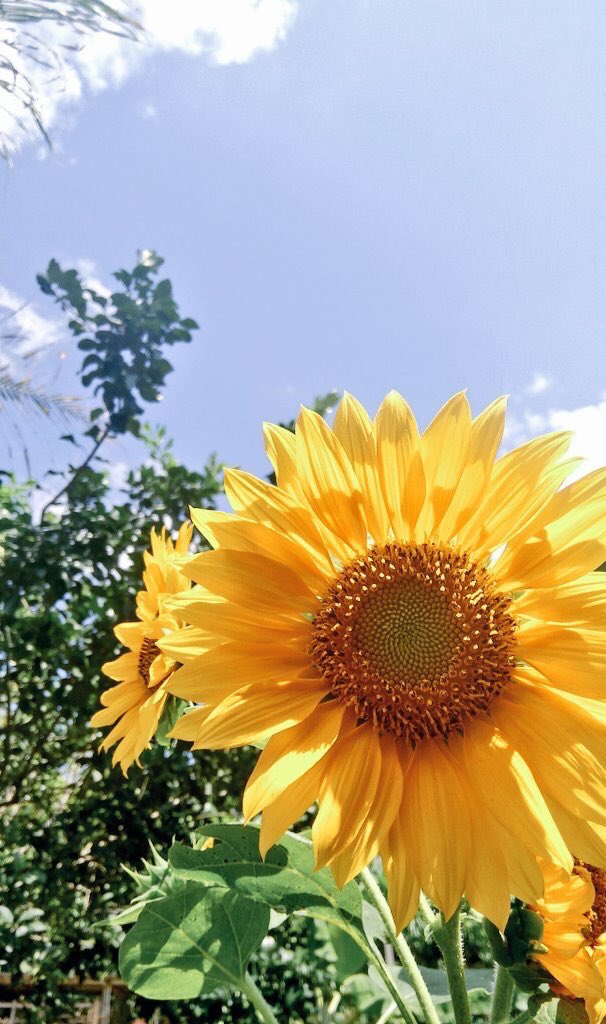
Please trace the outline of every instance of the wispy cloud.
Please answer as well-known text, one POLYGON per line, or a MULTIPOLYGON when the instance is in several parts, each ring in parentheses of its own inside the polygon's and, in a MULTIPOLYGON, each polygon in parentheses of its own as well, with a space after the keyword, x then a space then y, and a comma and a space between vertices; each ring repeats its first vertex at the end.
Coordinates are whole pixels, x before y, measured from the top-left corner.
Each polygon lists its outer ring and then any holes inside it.
POLYGON ((542 373, 536 372, 526 389, 527 394, 534 396, 544 393, 547 390, 552 386, 552 380, 542 373))
MULTIPOLYGON (((35 104, 45 128, 56 126, 60 116, 75 112, 86 91, 95 92, 118 86, 134 73, 157 51, 176 51, 194 57, 204 57, 212 63, 222 65, 246 63, 261 53, 271 51, 284 39, 296 15, 299 0, 170 0, 140 0, 138 5, 129 7, 128 13, 142 25, 143 35, 140 42, 98 31, 87 37, 77 36, 69 29, 43 23, 34 31, 42 45, 53 56, 54 67, 50 69, 28 58, 24 47, 18 70, 31 81, 35 104)), ((15 150, 31 135, 33 124, 25 109, 23 97, 14 92, 0 112, 0 132, 15 150)), ((148 102, 145 111, 153 110, 153 104, 148 102)), ((4 41, 0 36, 0 58, 4 41)))

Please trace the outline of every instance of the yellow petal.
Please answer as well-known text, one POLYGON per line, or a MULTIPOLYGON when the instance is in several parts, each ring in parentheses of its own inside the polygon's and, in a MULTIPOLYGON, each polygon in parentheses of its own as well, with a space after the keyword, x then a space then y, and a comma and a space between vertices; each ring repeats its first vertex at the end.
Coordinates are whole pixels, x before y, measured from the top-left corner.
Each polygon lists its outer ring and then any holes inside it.
MULTIPOLYGON (((313 712, 326 693, 324 680, 312 679, 298 679, 274 684, 254 684, 246 686, 231 694, 212 710, 199 729, 194 740, 194 749, 215 749, 236 747, 259 741, 299 723, 313 712)), ((178 737, 177 727, 189 716, 185 715, 177 724, 172 734, 178 737)))
POLYGON ((492 724, 476 718, 466 729, 463 747, 467 779, 492 816, 515 841, 518 861, 531 857, 536 868, 536 857, 540 856, 571 871, 573 863, 570 853, 554 821, 547 804, 528 766, 513 744, 492 724))
POLYGON ((132 706, 137 706, 146 698, 147 688, 141 679, 137 678, 119 684, 106 690, 101 696, 100 700, 103 707, 94 714, 90 722, 93 727, 99 727, 111 724, 121 715, 132 706))
POLYGON ((362 491, 368 529, 376 544, 382 544, 387 542, 390 524, 382 493, 378 473, 376 444, 374 426, 364 407, 351 394, 345 394, 337 409, 333 427, 334 432, 348 456, 362 491))
POLYGON ((542 791, 550 794, 577 816, 606 825, 606 770, 599 761, 606 756, 606 726, 591 718, 555 693, 518 684, 507 688, 493 703, 491 709, 494 721, 526 761, 542 791))
POLYGON ((219 513, 213 510, 192 510, 192 518, 200 530, 209 538, 211 533, 213 546, 238 551, 247 551, 267 557, 292 569, 316 590, 325 588, 328 576, 325 563, 323 568, 321 562, 305 547, 269 526, 231 514, 219 513), (211 525, 205 527, 205 522, 211 525))
POLYGON ((169 735, 173 738, 191 742, 195 741, 198 735, 203 728, 207 720, 213 709, 212 705, 207 707, 197 708, 188 711, 179 718, 169 735))
POLYGON ((516 615, 521 614, 549 622, 583 626, 592 629, 602 629, 605 621, 606 603, 606 574, 602 572, 592 572, 580 580, 575 582, 561 585, 553 589, 528 590, 517 596, 512 610, 516 615))
POLYGON ((244 817, 249 820, 289 789, 296 780, 303 775, 329 751, 339 734, 346 707, 334 700, 320 705, 305 721, 272 737, 261 754, 244 792, 243 807, 244 817))
POLYGON ((292 495, 299 502, 305 506, 305 499, 298 472, 296 458, 297 444, 294 432, 286 428, 270 423, 264 423, 263 427, 265 442, 265 449, 275 473, 277 485, 292 495))
POLYGON ((375 796, 380 773, 381 762, 379 738, 375 730, 368 722, 356 729, 333 747, 328 757, 319 799, 319 808, 312 830, 312 839, 317 867, 322 867, 346 847, 355 836, 370 808, 375 796))
POLYGON ((461 546, 480 558, 499 547, 540 509, 546 500, 552 496, 563 479, 555 472, 550 472, 561 460, 570 442, 571 434, 560 432, 535 439, 515 449, 496 462, 484 500, 461 530, 458 539, 461 546))
POLYGON ((465 885, 469 852, 469 811, 461 771, 444 742, 437 740, 430 740, 419 744, 405 779, 405 794, 401 824, 412 869, 422 888, 449 919, 460 903, 465 885))
POLYGON ((352 879, 375 858, 400 809, 403 786, 403 779, 398 750, 399 740, 394 736, 385 735, 379 738, 381 769, 375 797, 353 841, 331 861, 331 868, 338 885, 342 886, 352 879))
POLYGON ((558 981, 577 997, 589 1000, 602 998, 603 992, 603 984, 600 975, 586 949, 582 949, 573 959, 559 957, 556 955, 543 954, 535 956, 558 981))
POLYGON ((596 631, 537 622, 526 622, 517 632, 519 657, 542 673, 554 687, 587 697, 602 699, 606 692, 606 636, 596 631))
POLYGON ((169 605, 186 621, 197 627, 209 638, 209 649, 212 645, 210 640, 216 637, 225 639, 250 641, 251 637, 260 642, 285 644, 297 639, 302 645, 308 643, 311 626, 310 621, 299 616, 272 615, 270 621, 267 615, 223 599, 198 587, 194 587, 189 594, 174 598, 169 605))
POLYGON ((575 851, 575 855, 580 859, 597 867, 606 868, 606 827, 587 821, 583 821, 565 809, 559 801, 549 799, 549 806, 555 821, 570 849, 575 851))
POLYGON ((597 492, 590 499, 574 501, 573 494, 582 495, 582 491, 574 484, 555 495, 553 503, 559 511, 567 510, 557 517, 553 505, 549 515, 554 514, 554 519, 535 532, 521 544, 514 542, 506 548, 494 568, 495 575, 504 587, 515 589, 553 587, 582 577, 600 566, 606 557, 606 474, 597 492))
POLYGON ((139 621, 134 622, 124 622, 114 627, 114 633, 119 642, 138 654, 140 648, 145 635, 145 626, 139 621))
POLYGON ((193 626, 187 626, 181 629, 176 630, 164 636, 159 637, 156 641, 156 646, 176 661, 183 663, 198 657, 205 652, 215 647, 219 639, 212 637, 205 631, 193 626))
MULTIPOLYGON (((502 931, 505 929, 510 912, 510 883, 505 856, 489 815, 480 803, 469 796, 468 801, 471 807, 470 818, 470 843, 467 876, 465 886, 465 895, 473 908, 486 917, 502 931)), ((465 786, 469 789, 467 779, 465 786)))
POLYGON ((264 859, 268 851, 295 822, 316 802, 324 772, 324 760, 322 759, 315 764, 303 775, 293 781, 288 790, 279 796, 263 810, 259 840, 259 847, 261 855, 264 859))
POLYGON ((485 409, 481 414, 472 421, 469 454, 458 485, 448 508, 440 524, 439 534, 442 540, 449 541, 455 536, 475 511, 486 493, 493 469, 495 459, 504 431, 506 408, 506 398, 499 398, 485 409))
POLYGON ((297 443, 297 467, 306 499, 315 515, 345 546, 352 556, 366 550, 367 528, 361 490, 348 458, 339 441, 321 416, 307 409, 302 409, 297 421, 296 439, 297 443))
POLYGON ((471 440, 471 411, 465 393, 461 392, 447 401, 421 437, 421 450, 426 486, 425 502, 418 521, 417 532, 424 539, 434 535, 446 513, 463 474, 468 458, 471 440))
POLYGON ((416 915, 419 907, 420 885, 410 865, 405 834, 402 828, 402 809, 394 822, 388 834, 384 837, 381 849, 381 857, 388 886, 388 900, 394 918, 396 929, 401 932, 416 915))
POLYGON ((193 559, 184 570, 191 579, 228 600, 266 612, 307 612, 315 610, 317 599, 310 589, 296 573, 266 557, 248 552, 236 552, 221 549, 204 552, 193 559))
POLYGON ((272 528, 303 545, 326 571, 330 571, 332 563, 327 553, 325 543, 309 509, 304 507, 285 491, 240 470, 225 469, 225 492, 234 511, 272 528))
POLYGON ((419 431, 412 411, 401 395, 393 391, 385 398, 378 411, 375 424, 377 444, 379 479, 387 510, 396 540, 406 542, 414 536, 414 530, 425 496, 425 481, 421 456, 419 431))
POLYGON ((290 648, 248 642, 233 641, 220 645, 202 654, 188 667, 190 671, 186 674, 182 668, 169 681, 170 692, 186 699, 210 704, 216 694, 221 693, 225 697, 229 693, 253 683, 275 683, 294 678, 310 665, 308 654, 290 648))
POLYGON ((114 660, 103 664, 101 669, 103 673, 111 679, 119 681, 135 677, 138 677, 138 654, 133 652, 128 652, 114 660))

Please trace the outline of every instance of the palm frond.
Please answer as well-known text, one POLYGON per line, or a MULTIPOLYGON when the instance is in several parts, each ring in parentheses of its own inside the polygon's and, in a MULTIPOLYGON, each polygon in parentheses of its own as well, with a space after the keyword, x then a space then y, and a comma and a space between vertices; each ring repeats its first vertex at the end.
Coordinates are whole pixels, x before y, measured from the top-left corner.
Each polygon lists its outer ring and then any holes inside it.
MULTIPOLYGON (((23 136, 38 133, 50 147, 50 140, 40 112, 41 99, 50 86, 57 88, 65 78, 65 65, 69 63, 69 52, 81 48, 77 38, 101 32, 135 40, 142 34, 142 27, 120 8, 99 0, 0 0, 0 106, 23 136), (72 31, 65 41, 50 45, 45 41, 41 30, 47 22, 72 31), (40 77, 40 68, 47 72, 47 76, 40 77)), ((0 156, 8 159, 16 147, 9 133, 3 131, 0 135, 0 156)))
POLYGON ((0 377, 0 415, 7 403, 16 403, 28 406, 36 412, 48 416, 54 416, 65 421, 84 421, 85 417, 80 407, 78 400, 72 397, 46 393, 43 389, 32 385, 30 381, 25 379, 20 380, 13 378, 8 372, 1 372, 0 377))

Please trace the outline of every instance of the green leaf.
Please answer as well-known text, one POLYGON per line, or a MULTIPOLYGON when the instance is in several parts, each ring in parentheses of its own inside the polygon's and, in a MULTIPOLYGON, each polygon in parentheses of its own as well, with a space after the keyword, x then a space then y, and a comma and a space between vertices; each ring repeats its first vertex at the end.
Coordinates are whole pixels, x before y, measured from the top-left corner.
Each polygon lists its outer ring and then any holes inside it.
POLYGON ((232 824, 209 824, 198 830, 201 835, 214 837, 217 841, 212 849, 197 850, 178 844, 174 845, 169 852, 169 860, 176 876, 197 881, 209 881, 266 904, 276 910, 288 913, 298 913, 326 921, 357 935, 366 944, 362 922, 362 897, 359 889, 353 882, 339 890, 329 869, 314 870, 313 853, 309 845, 293 836, 286 836, 268 852, 266 859, 262 860, 259 851, 259 831, 257 827, 232 824))
POLYGON ((172 747, 176 742, 168 738, 168 735, 171 731, 179 718, 181 713, 187 705, 187 702, 172 696, 170 696, 167 701, 157 730, 155 739, 162 747, 172 747))
POLYGON ((348 978, 341 987, 341 993, 354 1003, 360 1013, 367 1014, 369 1019, 376 1020, 391 1000, 384 987, 379 985, 367 973, 359 973, 348 978))
POLYGON ((361 971, 367 962, 364 952, 348 933, 332 924, 328 926, 331 941, 336 957, 335 965, 337 980, 341 982, 361 971))
POLYGON ((150 999, 194 999, 219 987, 240 988, 251 955, 261 944, 269 926, 269 910, 258 903, 231 892, 187 882, 181 891, 147 906, 127 936, 120 950, 120 970, 123 978, 132 990, 150 999))

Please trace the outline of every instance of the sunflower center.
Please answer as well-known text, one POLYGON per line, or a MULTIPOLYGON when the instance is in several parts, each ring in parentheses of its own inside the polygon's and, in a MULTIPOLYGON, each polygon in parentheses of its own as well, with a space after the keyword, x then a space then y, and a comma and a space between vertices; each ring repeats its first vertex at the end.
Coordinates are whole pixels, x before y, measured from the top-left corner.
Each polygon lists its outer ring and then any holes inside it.
POLYGON ((579 865, 589 872, 595 891, 595 898, 588 915, 589 923, 585 933, 590 945, 595 946, 600 938, 606 931, 606 871, 584 862, 578 861, 579 865))
POLYGON ((138 672, 143 681, 149 686, 150 682, 149 670, 153 661, 161 653, 154 640, 147 637, 143 639, 138 658, 138 672))
POLYGON ((488 571, 465 554, 435 544, 401 545, 393 543, 369 550, 368 554, 344 567, 328 591, 313 625, 311 655, 315 665, 330 682, 333 695, 354 710, 360 720, 371 720, 379 730, 406 737, 411 743, 461 730, 466 720, 486 708, 512 675, 515 623, 508 611, 511 599, 497 591, 488 571))

